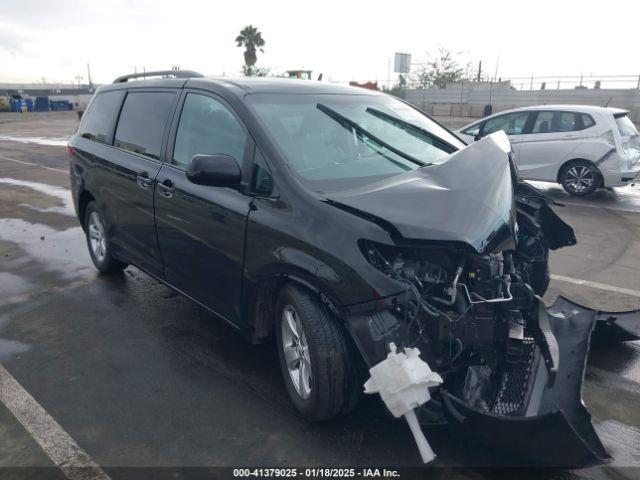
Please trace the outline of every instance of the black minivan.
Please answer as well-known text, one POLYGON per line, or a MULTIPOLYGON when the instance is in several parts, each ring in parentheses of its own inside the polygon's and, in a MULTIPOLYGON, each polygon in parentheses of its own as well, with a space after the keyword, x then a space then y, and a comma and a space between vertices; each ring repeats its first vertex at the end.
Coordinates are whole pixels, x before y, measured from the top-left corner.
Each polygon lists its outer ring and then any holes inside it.
MULTIPOLYGON (((500 418, 506 422, 526 416, 530 426, 540 417, 539 433, 544 436, 547 414, 579 409, 579 385, 553 387, 562 366, 580 377, 586 351, 576 361, 559 362, 563 343, 540 298, 548 287, 548 250, 575 243, 573 232, 551 209, 541 193, 518 180, 507 136, 496 133, 468 146, 448 130, 412 106, 392 96, 359 88, 285 79, 215 79, 181 71, 123 77, 97 90, 69 146, 73 198, 94 264, 101 273, 115 273, 132 264, 210 310, 255 343, 275 336, 286 387, 294 406, 307 418, 322 421, 350 411, 358 401, 367 369, 384 360, 391 346, 419 348, 423 360, 445 379, 425 416, 438 421, 465 418, 470 410, 491 419, 480 430, 486 435, 500 418), (558 388, 578 391, 565 406, 542 401, 529 394, 535 386, 541 395, 558 395, 558 388)), ((576 430, 567 423, 567 436, 576 430)), ((591 335, 587 327, 579 335, 591 335)))

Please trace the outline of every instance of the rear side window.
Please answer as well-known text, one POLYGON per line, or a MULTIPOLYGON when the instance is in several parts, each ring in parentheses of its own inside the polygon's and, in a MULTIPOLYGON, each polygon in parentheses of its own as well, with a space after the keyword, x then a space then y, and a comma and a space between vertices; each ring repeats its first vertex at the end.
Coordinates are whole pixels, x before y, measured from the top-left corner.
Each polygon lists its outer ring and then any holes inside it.
POLYGON ((586 114, 581 114, 582 124, 585 129, 595 125, 595 122, 591 116, 586 114))
POLYGON ((155 159, 159 159, 164 131, 175 100, 175 94, 168 92, 130 92, 125 99, 115 135, 114 146, 155 159))
POLYGON ((89 109, 84 115, 79 130, 79 132, 82 137, 103 143, 111 143, 111 138, 116 119, 119 111, 124 91, 119 90, 98 93, 91 103, 89 109))
POLYGON ((181 167, 185 167, 193 156, 199 154, 207 155, 222 154, 233 156, 241 164, 243 159, 247 136, 240 123, 227 107, 217 100, 204 95, 189 93, 185 100, 177 131, 173 158, 173 162, 181 167))
POLYGON ((577 116, 574 112, 542 111, 538 113, 531 132, 535 134, 541 133, 562 132, 567 132, 580 130, 577 120, 577 116))

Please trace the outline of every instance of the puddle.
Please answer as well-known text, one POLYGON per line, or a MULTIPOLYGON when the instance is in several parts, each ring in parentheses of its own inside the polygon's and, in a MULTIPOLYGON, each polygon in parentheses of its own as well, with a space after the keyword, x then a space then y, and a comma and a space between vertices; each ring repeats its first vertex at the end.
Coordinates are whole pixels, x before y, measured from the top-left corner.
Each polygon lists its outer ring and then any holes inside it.
POLYGON ((31 137, 25 136, 25 137, 0 134, 0 141, 6 141, 17 142, 27 144, 35 144, 53 146, 66 146, 68 142, 68 138, 58 138, 36 137, 31 137))
POLYGON ((0 272, 0 285, 2 286, 0 292, 0 302, 3 302, 10 297, 25 293, 31 290, 33 287, 32 283, 19 276, 9 272, 0 272))
MULTIPOLYGON (((83 230, 80 226, 61 231, 56 230, 43 224, 33 224, 20 219, 0 219, 0 239, 15 243, 31 258, 51 269, 62 274, 65 278, 73 278, 92 272, 92 268, 83 230)), ((15 259, 18 263, 24 259, 15 259)))
POLYGON ((16 354, 23 353, 29 350, 30 347, 24 343, 13 340, 1 339, 0 337, 0 362, 3 362, 7 360, 12 356, 16 354))
POLYGON ((0 183, 30 188, 46 195, 52 196, 59 199, 63 202, 63 206, 53 206, 45 208, 41 208, 26 204, 22 204, 19 206, 24 206, 37 211, 46 212, 53 212, 71 216, 75 216, 75 211, 70 190, 63 187, 54 186, 42 183, 29 181, 20 180, 9 178, 0 178, 0 183))

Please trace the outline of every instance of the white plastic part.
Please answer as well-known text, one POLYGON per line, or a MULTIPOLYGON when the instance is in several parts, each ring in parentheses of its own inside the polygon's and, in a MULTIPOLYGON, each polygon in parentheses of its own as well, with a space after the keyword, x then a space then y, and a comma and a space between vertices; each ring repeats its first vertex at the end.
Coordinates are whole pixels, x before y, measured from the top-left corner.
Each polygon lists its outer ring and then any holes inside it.
POLYGON ((385 360, 375 365, 369 371, 372 377, 364 383, 365 393, 371 394, 376 393, 380 394, 387 407, 395 417, 404 416, 412 432, 424 463, 428 463, 434 459, 435 455, 431 448, 418 423, 414 409, 431 399, 428 388, 443 383, 440 375, 430 369, 429 365, 420 358, 420 351, 416 348, 405 348, 403 353, 397 353, 397 349, 394 343, 390 343, 390 352, 385 360))

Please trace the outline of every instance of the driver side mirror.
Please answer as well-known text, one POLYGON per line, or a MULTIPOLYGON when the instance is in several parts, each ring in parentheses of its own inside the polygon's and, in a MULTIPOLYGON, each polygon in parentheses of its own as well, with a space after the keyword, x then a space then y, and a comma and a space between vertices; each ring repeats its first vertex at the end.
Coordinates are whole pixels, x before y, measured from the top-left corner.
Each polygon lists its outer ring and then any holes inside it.
POLYGON ((480 134, 480 133, 476 134, 474 137, 474 141, 477 141, 481 139, 483 137, 480 134))
POLYGON ((186 174, 187 178, 193 183, 201 185, 232 187, 241 185, 242 176, 240 166, 233 156, 221 154, 214 155, 194 155, 187 166, 186 174))

